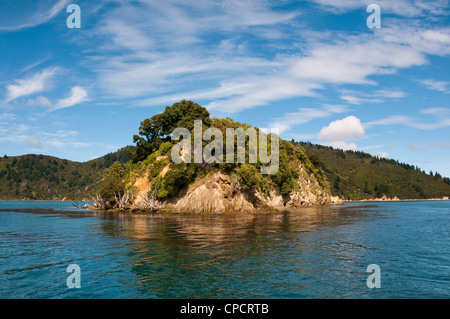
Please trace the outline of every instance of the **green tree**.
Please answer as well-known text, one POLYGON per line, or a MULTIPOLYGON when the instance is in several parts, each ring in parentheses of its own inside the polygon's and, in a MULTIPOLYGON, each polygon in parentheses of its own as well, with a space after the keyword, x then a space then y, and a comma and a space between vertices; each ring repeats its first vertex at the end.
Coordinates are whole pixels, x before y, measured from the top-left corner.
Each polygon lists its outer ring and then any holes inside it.
POLYGON ((333 189, 339 190, 340 179, 338 175, 335 179, 333 187, 335 188, 333 189))
POLYGON ((314 154, 312 154, 309 158, 312 164, 317 167, 321 165, 322 162, 318 155, 314 154))
POLYGON ((125 170, 119 162, 114 162, 108 170, 107 175, 105 179, 102 183, 99 189, 99 193, 102 198, 108 205, 113 206, 115 202, 115 195, 119 195, 123 196, 125 189, 125 185, 124 178, 126 174, 125 170))
POLYGON ((249 164, 242 164, 236 173, 239 177, 240 186, 244 190, 254 189, 259 190, 264 190, 265 186, 264 180, 258 169, 254 166, 249 164))
POLYGON ((280 148, 279 157, 279 168, 276 174, 274 174, 274 180, 276 184, 280 187, 281 194, 287 194, 294 190, 296 182, 295 182, 299 175, 295 168, 293 163, 289 158, 286 150, 280 148))
POLYGON ((194 126, 194 120, 202 120, 203 124, 207 126, 211 125, 210 115, 207 109, 191 101, 183 100, 165 108, 165 112, 152 116, 149 120, 148 118, 141 122, 139 129, 139 134, 133 136, 133 142, 136 143, 136 148, 129 150, 134 162, 144 161, 149 155, 158 149, 163 141, 169 140, 169 136, 175 128, 185 128, 192 131, 194 126))

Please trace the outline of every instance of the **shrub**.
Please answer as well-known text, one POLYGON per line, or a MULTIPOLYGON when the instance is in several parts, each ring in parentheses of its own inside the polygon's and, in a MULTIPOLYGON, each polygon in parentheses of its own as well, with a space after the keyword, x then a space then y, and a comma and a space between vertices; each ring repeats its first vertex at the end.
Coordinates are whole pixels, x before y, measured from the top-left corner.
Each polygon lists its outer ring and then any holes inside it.
POLYGON ((172 163, 169 170, 164 177, 160 179, 160 187, 158 193, 158 199, 166 199, 177 195, 180 190, 189 185, 195 178, 197 174, 197 166, 194 164, 190 164, 182 163, 176 164, 172 163))
POLYGON ((285 150, 280 150, 280 155, 279 168, 277 172, 274 176, 275 183, 280 187, 281 194, 287 194, 294 190, 296 185, 296 181, 299 177, 299 173, 293 168, 285 150))
POLYGON ((269 190, 269 186, 267 181, 264 178, 256 167, 252 165, 248 164, 242 164, 238 170, 237 173, 239 180, 241 188, 244 190, 254 189, 268 194, 269 190))
POLYGON ((101 185, 99 189, 100 196, 111 206, 115 204, 115 194, 119 195, 123 195, 125 191, 125 184, 124 179, 125 175, 125 171, 122 166, 119 162, 115 162, 108 170, 108 173, 105 179, 101 185))

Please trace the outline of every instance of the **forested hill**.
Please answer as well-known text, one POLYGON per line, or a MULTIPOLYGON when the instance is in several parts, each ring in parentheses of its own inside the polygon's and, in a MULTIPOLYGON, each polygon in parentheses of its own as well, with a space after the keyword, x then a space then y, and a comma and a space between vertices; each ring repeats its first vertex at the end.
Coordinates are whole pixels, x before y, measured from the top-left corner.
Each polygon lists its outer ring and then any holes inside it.
MULTIPOLYGON (((309 143, 291 141, 292 144, 301 144, 313 164, 322 168, 329 180, 332 194, 339 196, 344 199, 360 199, 379 198, 385 195, 392 198, 396 196, 401 199, 413 199, 440 198, 450 195, 450 181, 448 177, 443 177, 438 173, 425 173, 417 167, 388 159, 378 158, 363 152, 346 151, 309 143)), ((94 160, 82 163, 57 158, 43 155, 27 155, 15 157, 0 157, 0 200, 20 200, 24 199, 39 200, 79 200, 95 194, 109 167, 117 161, 123 164, 131 160, 127 147, 94 160)))
POLYGON ((438 172, 425 172, 418 167, 389 159, 379 158, 360 151, 346 151, 309 143, 291 141, 291 143, 299 144, 305 149, 306 153, 313 163, 321 167, 329 180, 332 194, 348 200, 380 198, 384 195, 389 198, 410 199, 440 198, 450 195, 450 178, 441 176, 438 172))
POLYGON ((64 198, 75 200, 80 200, 84 198, 89 194, 95 194, 107 168, 117 161, 123 163, 128 162, 131 158, 126 147, 118 151, 90 161, 81 163, 44 155, 37 155, 33 154, 15 157, 10 157, 6 156, 0 157, 0 199, 4 200, 8 199, 23 200, 21 199, 40 200, 60 200, 64 198))

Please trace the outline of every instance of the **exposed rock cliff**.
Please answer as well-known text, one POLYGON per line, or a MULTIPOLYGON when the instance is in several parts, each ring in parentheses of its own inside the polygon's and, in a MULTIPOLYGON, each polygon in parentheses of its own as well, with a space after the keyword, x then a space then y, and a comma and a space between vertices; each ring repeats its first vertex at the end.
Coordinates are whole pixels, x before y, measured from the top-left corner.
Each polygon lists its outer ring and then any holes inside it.
MULTIPOLYGON (((313 176, 308 175, 302 166, 300 170, 303 174, 297 179, 298 188, 290 193, 283 196, 277 187, 271 186, 268 194, 253 190, 242 190, 239 181, 235 175, 218 172, 210 176, 198 180, 187 188, 183 190, 176 196, 162 203, 162 210, 174 212, 229 213, 237 213, 242 212, 253 213, 258 211, 277 210, 289 208, 296 208, 317 205, 333 205, 342 204, 342 201, 337 197, 331 196, 330 192, 319 185, 313 176)), ((134 184, 138 189, 138 194, 144 194, 148 189, 148 183, 143 182, 144 178, 138 178, 134 184)), ((134 208, 143 208, 141 199, 135 199, 134 208)))

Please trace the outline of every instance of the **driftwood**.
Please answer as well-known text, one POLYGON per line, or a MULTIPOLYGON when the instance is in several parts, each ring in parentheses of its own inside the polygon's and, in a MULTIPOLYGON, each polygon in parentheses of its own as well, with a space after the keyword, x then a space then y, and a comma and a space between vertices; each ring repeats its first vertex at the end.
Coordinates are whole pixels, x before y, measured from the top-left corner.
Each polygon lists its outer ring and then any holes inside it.
POLYGON ((116 203, 115 205, 116 207, 121 209, 126 207, 131 196, 131 192, 128 190, 127 189, 123 195, 114 193, 114 195, 116 203))
POLYGON ((107 204, 105 200, 98 194, 96 194, 95 197, 94 197, 90 195, 88 196, 90 197, 94 207, 101 208, 106 210, 107 206, 107 204))
POLYGON ((159 182, 154 188, 152 192, 149 188, 145 194, 146 195, 140 195, 143 201, 143 204, 144 208, 149 209, 156 211, 164 207, 163 206, 156 198, 157 198, 157 193, 159 189, 159 182))

